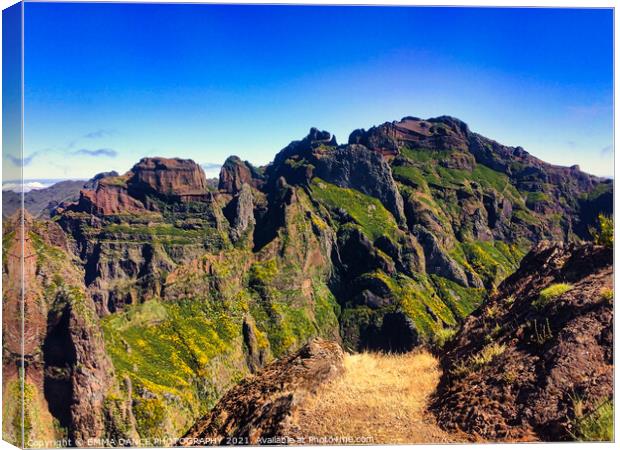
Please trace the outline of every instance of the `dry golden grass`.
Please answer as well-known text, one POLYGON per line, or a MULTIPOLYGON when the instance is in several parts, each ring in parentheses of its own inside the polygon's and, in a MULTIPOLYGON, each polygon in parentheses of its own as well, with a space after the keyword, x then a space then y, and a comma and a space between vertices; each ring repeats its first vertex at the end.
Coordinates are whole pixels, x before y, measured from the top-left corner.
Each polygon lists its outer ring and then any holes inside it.
POLYGON ((297 427, 305 437, 345 436, 350 437, 371 437, 371 442, 360 441, 356 443, 439 443, 456 442, 462 440, 441 430, 436 424, 433 417, 426 410, 427 402, 437 385, 441 373, 437 359, 427 352, 393 355, 372 353, 345 355, 345 372, 343 376, 325 385, 298 410, 297 427))

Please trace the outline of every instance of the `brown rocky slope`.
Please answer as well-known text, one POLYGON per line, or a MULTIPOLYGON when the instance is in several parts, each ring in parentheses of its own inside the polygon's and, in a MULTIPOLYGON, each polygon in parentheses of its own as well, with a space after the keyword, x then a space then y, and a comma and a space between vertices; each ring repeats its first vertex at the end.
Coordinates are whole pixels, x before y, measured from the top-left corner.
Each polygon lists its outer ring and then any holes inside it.
POLYGON ((442 359, 443 377, 432 406, 442 426, 450 430, 460 430, 486 439, 515 440, 564 440, 578 437, 577 423, 613 397, 613 253, 611 248, 591 244, 577 245, 552 244, 543 242, 524 258, 518 271, 504 281, 489 301, 465 321, 460 332, 447 347, 442 359))

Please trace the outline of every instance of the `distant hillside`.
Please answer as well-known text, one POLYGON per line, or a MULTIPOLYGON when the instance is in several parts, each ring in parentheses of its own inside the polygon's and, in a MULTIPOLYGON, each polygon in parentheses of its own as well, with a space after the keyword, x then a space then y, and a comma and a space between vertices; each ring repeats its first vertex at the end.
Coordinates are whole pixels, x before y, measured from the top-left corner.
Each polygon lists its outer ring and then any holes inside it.
MULTIPOLYGON (((56 183, 49 187, 41 189, 34 189, 24 194, 24 206, 30 214, 36 217, 49 218, 52 209, 63 201, 75 201, 79 196, 79 191, 85 186, 86 180, 68 180, 56 183)), ((8 217, 15 213, 21 206, 21 201, 20 194, 13 191, 2 191, 2 211, 3 217, 8 217)))
MULTIPOLYGON (((97 174, 91 180, 67 180, 58 182, 46 188, 40 189, 33 189, 24 193, 24 206, 30 215, 36 218, 40 218, 45 219, 50 218, 57 206, 64 202, 73 202, 78 200, 81 189, 91 189, 95 188, 98 180, 106 176, 113 176, 118 175, 115 171, 97 174)), ((2 211, 3 217, 8 217, 14 214, 20 206, 20 195, 16 192, 7 190, 2 192, 2 211)))

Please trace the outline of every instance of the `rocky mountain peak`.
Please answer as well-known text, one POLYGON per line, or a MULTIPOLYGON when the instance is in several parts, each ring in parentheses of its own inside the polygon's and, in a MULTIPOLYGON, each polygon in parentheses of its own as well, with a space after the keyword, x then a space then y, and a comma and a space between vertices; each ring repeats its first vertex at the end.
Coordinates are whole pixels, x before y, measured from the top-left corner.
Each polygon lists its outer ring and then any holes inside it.
POLYGON ((128 180, 128 184, 135 190, 150 192, 166 196, 204 195, 208 189, 206 177, 203 170, 197 163, 190 159, 152 157, 148 157, 140 160, 131 170, 132 175, 128 180))
POLYGON ((466 149, 469 135, 469 129, 467 125, 458 119, 448 116, 442 116, 437 118, 425 120, 416 117, 408 116, 399 121, 387 122, 381 125, 371 128, 367 131, 363 129, 359 129, 352 132, 349 138, 349 144, 361 144, 387 157, 393 157, 400 153, 399 149, 403 147, 415 148, 419 147, 443 150, 454 148, 466 149))
POLYGON ((315 149, 322 146, 332 147, 336 147, 337 145, 336 137, 327 131, 321 131, 314 127, 313 126, 310 130, 308 135, 301 140, 293 141, 276 155, 274 159, 273 165, 278 166, 285 162, 288 159, 292 157, 305 158, 315 149))
POLYGON ((222 167, 220 172, 218 189, 227 193, 234 194, 240 192, 243 185, 248 184, 258 189, 263 183, 263 175, 259 169, 255 167, 247 161, 243 161, 237 156, 234 155, 227 158, 222 167))
POLYGON ((308 136, 303 140, 311 143, 312 145, 316 145, 325 144, 329 146, 337 146, 336 136, 326 131, 321 131, 313 126, 309 132, 308 136))
POLYGON ((96 189, 100 180, 110 177, 118 177, 119 173, 115 171, 108 171, 106 172, 102 172, 97 174, 92 178, 85 183, 83 187, 86 189, 96 189))

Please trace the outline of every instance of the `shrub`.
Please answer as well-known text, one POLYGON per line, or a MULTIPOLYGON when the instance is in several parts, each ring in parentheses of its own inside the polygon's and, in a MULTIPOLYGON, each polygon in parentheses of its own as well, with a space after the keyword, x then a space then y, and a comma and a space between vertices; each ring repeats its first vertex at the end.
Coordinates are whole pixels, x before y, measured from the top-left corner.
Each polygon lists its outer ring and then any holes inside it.
POLYGON ((593 228, 590 228, 590 233, 593 237, 594 242, 598 245, 603 245, 612 248, 613 246, 613 236, 614 230, 613 221, 613 217, 609 217, 599 213, 598 220, 598 225, 597 229, 593 228))
POLYGON ((614 293, 613 289, 612 289, 605 287, 600 290, 600 292, 601 298, 606 301, 611 302, 612 302, 614 297, 614 293))
POLYGON ((446 343, 450 341, 456 334, 458 330, 455 328, 447 327, 445 328, 440 328, 435 331, 434 338, 434 342, 436 346, 440 349, 444 347, 446 343))
POLYGON ((612 400, 607 400, 602 403, 592 412, 582 417, 577 417, 573 434, 574 438, 581 441, 613 441, 614 437, 614 409, 612 400))
POLYGON ((494 304, 487 306, 485 309, 486 315, 491 319, 497 318, 500 314, 501 312, 500 308, 498 304, 494 304))
POLYGON ((477 369, 489 363, 496 357, 500 355, 505 351, 506 347, 504 344, 492 343, 487 345, 477 354, 472 357, 472 362, 477 369))
POLYGON ((451 371, 451 375, 458 376, 466 375, 475 371, 486 365, 498 356, 504 353, 507 345, 494 342, 485 346, 476 354, 470 357, 465 361, 461 361, 455 365, 451 371))
POLYGON ((534 301, 532 302, 532 306, 538 309, 542 309, 544 307, 552 300, 571 290, 573 287, 572 285, 565 283, 557 283, 551 285, 544 289, 540 291, 539 297, 534 301))

